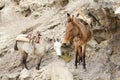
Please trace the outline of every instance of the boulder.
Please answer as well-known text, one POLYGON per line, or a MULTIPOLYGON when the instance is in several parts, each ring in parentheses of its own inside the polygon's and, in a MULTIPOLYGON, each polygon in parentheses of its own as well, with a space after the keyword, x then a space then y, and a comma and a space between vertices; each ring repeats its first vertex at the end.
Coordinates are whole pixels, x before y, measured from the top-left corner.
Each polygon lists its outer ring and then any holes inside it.
POLYGON ((20 73, 12 73, 7 75, 9 79, 10 80, 16 80, 18 78, 19 74, 20 73))
POLYGON ((24 68, 21 72, 19 78, 21 80, 30 80, 31 79, 29 70, 28 70, 24 68))
POLYGON ((0 0, 0 10, 4 8, 5 6, 5 1, 4 0, 0 0))
POLYGON ((115 14, 120 14, 120 7, 118 7, 117 9, 116 7, 115 14))

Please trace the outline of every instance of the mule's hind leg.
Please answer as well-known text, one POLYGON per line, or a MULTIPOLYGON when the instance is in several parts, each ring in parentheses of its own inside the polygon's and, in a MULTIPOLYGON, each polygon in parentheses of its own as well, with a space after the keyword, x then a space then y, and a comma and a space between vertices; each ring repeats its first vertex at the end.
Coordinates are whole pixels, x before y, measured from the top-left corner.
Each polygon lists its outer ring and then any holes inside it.
POLYGON ((78 58, 78 52, 76 50, 75 61, 75 67, 77 70, 77 66, 78 58))
POLYGON ((28 55, 25 51, 22 55, 22 59, 21 64, 22 62, 23 68, 29 69, 28 68, 26 62, 28 55))
POLYGON ((40 57, 37 62, 37 66, 36 68, 38 71, 42 60, 42 57, 40 57))
POLYGON ((80 58, 79 56, 79 66, 81 61, 82 62, 83 61, 81 56, 80 58))

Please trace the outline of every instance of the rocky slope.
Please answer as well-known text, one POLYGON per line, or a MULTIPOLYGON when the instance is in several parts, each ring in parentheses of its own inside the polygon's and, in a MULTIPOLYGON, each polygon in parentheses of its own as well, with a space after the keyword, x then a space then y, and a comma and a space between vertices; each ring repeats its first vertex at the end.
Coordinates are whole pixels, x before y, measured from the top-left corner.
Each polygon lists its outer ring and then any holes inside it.
POLYGON ((34 80, 47 80, 120 80, 120 46, 119 48, 120 42, 120 11, 119 13, 120 1, 118 0, 99 0, 65 0, 44 0, 46 1, 40 0, 1 0, 0 3, 0 80, 34 80), (13 46, 15 42, 15 38, 18 34, 23 33, 30 33, 28 32, 39 30, 43 36, 53 37, 53 35, 56 39, 57 37, 62 40, 64 35, 66 19, 66 13, 68 12, 72 14, 76 15, 76 10, 81 7, 79 6, 83 4, 82 11, 88 17, 92 19, 92 29, 94 33, 93 39, 89 42, 87 47, 86 56, 87 70, 85 71, 83 70, 81 64, 76 70, 74 67, 74 59, 69 62, 70 63, 66 63, 61 59, 59 59, 56 55, 55 57, 55 52, 51 52, 54 54, 49 55, 44 58, 41 66, 41 70, 38 71, 34 69, 35 65, 35 60, 31 61, 31 59, 28 59, 28 64, 30 68, 30 70, 21 69, 23 68, 19 65, 20 63, 20 54, 19 54, 13 50, 13 46))

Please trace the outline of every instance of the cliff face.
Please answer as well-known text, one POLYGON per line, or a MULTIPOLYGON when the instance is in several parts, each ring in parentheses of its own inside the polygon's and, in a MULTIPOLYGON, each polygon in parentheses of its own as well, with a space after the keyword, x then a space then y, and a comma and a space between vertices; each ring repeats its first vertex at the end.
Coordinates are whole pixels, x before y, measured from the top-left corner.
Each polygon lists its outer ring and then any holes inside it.
MULTIPOLYGON (((58 65, 59 63, 62 64, 59 68, 67 74, 67 73, 76 80, 119 80, 120 78, 120 24, 120 1, 118 0, 86 0, 33 0, 0 0, 0 73, 1 75, 0 80, 6 80, 8 79, 15 80, 22 77, 31 79, 35 78, 35 76, 37 76, 36 80, 42 78, 46 80, 49 79, 53 80, 57 79, 56 74, 52 75, 48 75, 53 73, 52 72, 50 67, 54 68, 52 70, 57 70, 59 71, 55 73, 59 73, 61 74, 64 72, 61 72, 56 68, 54 66, 58 65), (77 8, 78 10, 82 4, 81 10, 86 17, 91 19, 92 21, 92 25, 91 29, 93 30, 93 39, 89 42, 88 43, 86 53, 86 58, 87 70, 85 71, 83 70, 81 64, 76 70, 74 67, 74 59, 68 63, 65 63, 57 58, 57 56, 50 55, 45 58, 41 68, 42 71, 38 71, 34 70, 34 61, 27 60, 30 62, 28 64, 31 69, 29 71, 25 70, 22 70, 21 66, 19 65, 20 63, 20 54, 17 53, 19 52, 14 52, 13 47, 13 46, 15 42, 15 38, 18 34, 23 33, 30 33, 28 32, 39 30, 43 36, 53 37, 53 35, 56 39, 57 37, 62 40, 64 35, 66 19, 66 13, 68 12, 76 16, 77 10, 77 8), (23 74, 27 75, 26 77, 21 75, 23 75, 23 74), (33 70, 35 74, 32 74, 33 70), (67 66, 65 67, 62 66, 67 66)), ((60 77, 62 76, 63 78, 63 75, 59 75, 60 77)), ((63 80, 66 78, 61 79, 63 80)))

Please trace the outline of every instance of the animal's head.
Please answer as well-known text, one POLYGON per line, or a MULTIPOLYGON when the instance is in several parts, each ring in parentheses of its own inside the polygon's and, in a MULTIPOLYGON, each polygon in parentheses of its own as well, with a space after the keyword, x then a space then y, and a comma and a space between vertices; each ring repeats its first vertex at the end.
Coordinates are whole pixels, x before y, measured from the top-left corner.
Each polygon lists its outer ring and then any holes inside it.
POLYGON ((71 16, 68 12, 67 15, 67 21, 68 23, 73 21, 74 15, 71 16))
POLYGON ((71 33, 71 28, 72 30, 74 26, 73 21, 73 17, 75 16, 71 16, 68 12, 67 14, 67 18, 66 27, 66 31, 63 42, 61 43, 63 43, 62 46, 62 47, 66 47, 70 46, 70 44, 72 39, 70 39, 71 33))
POLYGON ((52 51, 53 49, 53 45, 54 39, 47 37, 44 37, 46 38, 42 39, 43 42, 41 43, 46 45, 46 52, 48 53, 52 51))

